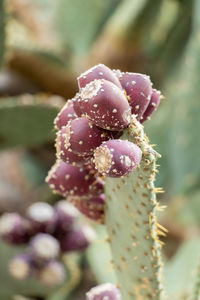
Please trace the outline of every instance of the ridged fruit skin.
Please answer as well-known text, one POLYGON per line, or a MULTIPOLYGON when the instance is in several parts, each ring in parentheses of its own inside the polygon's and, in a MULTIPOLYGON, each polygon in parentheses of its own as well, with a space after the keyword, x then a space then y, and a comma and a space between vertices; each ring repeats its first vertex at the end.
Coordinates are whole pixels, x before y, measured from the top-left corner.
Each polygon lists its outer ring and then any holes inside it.
POLYGON ((111 82, 121 89, 121 85, 117 77, 112 70, 103 64, 100 64, 96 65, 85 72, 78 77, 78 84, 80 89, 84 88, 87 84, 96 79, 104 79, 111 82))
POLYGON ((128 101, 123 91, 111 82, 103 79, 101 80, 95 80, 89 83, 86 87, 81 90, 79 101, 81 111, 97 126, 104 129, 116 131, 121 130, 127 127, 130 123, 131 111, 128 101))
POLYGON ((63 283, 66 278, 66 272, 64 267, 62 263, 56 260, 51 260, 40 269, 37 273, 37 278, 39 281, 41 283, 47 286, 51 287, 59 285, 63 283))
POLYGON ((86 249, 95 238, 95 233, 92 228, 86 225, 83 226, 79 228, 75 228, 72 230, 64 237, 60 240, 60 245, 61 251, 65 252, 76 251, 82 251, 86 249))
POLYGON ((116 286, 110 283, 106 283, 97 286, 89 290, 91 291, 87 292, 86 297, 87 300, 105 300, 103 299, 112 300, 121 300, 121 296, 119 291, 116 287, 116 286))
POLYGON ((56 232, 59 234, 60 232, 63 234, 70 231, 74 223, 79 216, 79 212, 72 204, 65 200, 60 200, 55 206, 55 216, 57 220, 56 232))
POLYGON ((36 235, 30 240, 29 247, 29 253, 32 259, 32 260, 36 266, 44 266, 47 262, 57 258, 59 256, 60 250, 60 246, 58 241, 56 238, 49 234, 44 233, 40 233, 36 235))
POLYGON ((38 202, 34 203, 30 206, 29 207, 27 211, 27 218, 29 222, 29 227, 32 234, 35 234, 40 232, 47 233, 54 233, 56 227, 56 223, 57 221, 54 215, 54 210, 51 205, 45 202, 38 202))
POLYGON ((96 178, 92 175, 89 174, 89 171, 81 167, 81 168, 67 164, 61 161, 57 161, 50 171, 46 179, 50 187, 51 188, 56 192, 65 197, 71 195, 81 196, 84 195, 92 194, 96 193, 97 190, 99 190, 99 195, 102 191, 96 186, 95 181, 96 183, 96 178))
POLYGON ((29 237, 29 232, 26 220, 17 213, 6 213, 1 216, 0 221, 0 236, 6 243, 15 245, 24 244, 28 242, 30 235, 29 237))
POLYGON ((94 153, 94 160, 96 168, 98 172, 109 177, 120 177, 128 174, 138 167, 141 160, 142 154, 141 149, 135 144, 126 140, 121 140, 115 139, 117 140, 112 140, 105 142, 103 142, 101 146, 96 149, 94 153))
POLYGON ((56 154, 57 158, 63 160, 65 163, 70 164, 74 166, 82 166, 83 164, 88 162, 92 157, 92 155, 86 155, 82 156, 73 152, 72 151, 70 148, 65 147, 66 131, 66 127, 64 127, 59 131, 57 132, 56 145, 55 143, 56 149, 56 154))
POLYGON ((155 89, 153 89, 152 92, 151 98, 149 104, 142 117, 141 118, 140 122, 142 123, 149 119, 152 114, 152 113, 156 111, 160 103, 161 97, 161 92, 155 89))
POLYGON ((90 121, 85 117, 81 117, 73 120, 69 121, 67 125, 61 129, 61 136, 60 143, 61 141, 60 149, 63 156, 67 156, 69 151, 72 151, 74 154, 84 156, 92 155, 95 148, 99 146, 102 142, 108 140, 113 136, 109 132, 97 127, 90 121), (65 155, 65 151, 67 151, 67 155, 65 155))
POLYGON ((95 197, 71 197, 70 200, 78 210, 88 218, 98 223, 103 224, 104 224, 104 220, 105 200, 105 195, 103 194, 100 195, 95 197))
POLYGON ((18 280, 24 280, 28 279, 33 275, 34 269, 33 263, 29 254, 23 253, 21 253, 11 258, 11 259, 9 262, 8 268, 10 275, 18 280))
POLYGON ((55 129, 59 130, 68 123, 68 121, 72 120, 78 117, 75 111, 73 106, 73 102, 72 100, 68 100, 67 102, 60 111, 54 121, 55 129))
POLYGON ((132 114, 138 115, 136 116, 139 121, 147 108, 150 102, 152 91, 152 84, 150 79, 149 76, 143 74, 137 73, 131 73, 127 72, 125 73, 121 73, 121 75, 119 78, 121 84, 126 93, 131 109, 132 114))

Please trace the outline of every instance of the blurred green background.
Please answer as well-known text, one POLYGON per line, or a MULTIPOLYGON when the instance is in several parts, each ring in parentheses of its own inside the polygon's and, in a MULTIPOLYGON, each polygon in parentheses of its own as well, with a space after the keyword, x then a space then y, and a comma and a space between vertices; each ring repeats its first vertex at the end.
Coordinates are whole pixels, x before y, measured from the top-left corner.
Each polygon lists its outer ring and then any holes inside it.
MULTIPOLYGON (((32 202, 37 200, 53 202, 57 200, 43 182, 48 170, 55 160, 53 120, 66 100, 72 98, 78 90, 76 78, 81 72, 98 63, 103 63, 113 69, 150 74, 155 88, 160 89, 165 97, 151 121, 147 121, 144 126, 152 144, 156 144, 155 149, 163 156, 159 160, 160 165, 156 185, 164 187, 165 193, 159 196, 160 204, 168 206, 160 215, 160 223, 170 230, 164 241, 163 253, 166 263, 166 285, 170 299, 189 299, 188 293, 200 251, 200 133, 200 0, 40 0, 0 0, 0 174, 0 212, 11 211, 23 211, 32 202)), ((1 269, 0 274, 0 300, 21 300, 19 294, 36 299, 60 300, 69 299, 85 299, 84 295, 87 288, 99 282, 115 281, 109 266, 110 253, 107 245, 103 242, 105 235, 102 228, 98 228, 99 240, 89 250, 87 254, 75 259, 75 270, 80 273, 69 293, 68 284, 55 291, 43 288, 35 283, 20 284, 11 280, 6 272, 7 261, 14 251, 0 244, 1 269)), ((70 276, 77 274, 73 269, 70 276)))

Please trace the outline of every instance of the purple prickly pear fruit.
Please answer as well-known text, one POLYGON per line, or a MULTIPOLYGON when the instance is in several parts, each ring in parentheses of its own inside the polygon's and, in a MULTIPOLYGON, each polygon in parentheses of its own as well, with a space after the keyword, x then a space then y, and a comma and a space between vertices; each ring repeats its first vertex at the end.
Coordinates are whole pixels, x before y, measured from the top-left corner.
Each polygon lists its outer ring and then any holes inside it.
POLYGON ((71 228, 78 217, 79 216, 79 212, 78 211, 72 204, 65 200, 62 200, 58 202, 55 207, 55 215, 57 219, 57 223, 56 232, 61 233, 59 232, 65 233, 71 230, 71 228))
POLYGON ((73 99, 73 106, 76 113, 78 117, 81 117, 83 114, 82 110, 80 105, 81 101, 80 93, 77 93, 75 97, 73 99))
POLYGON ((64 196, 73 195, 80 196, 89 194, 97 192, 101 193, 101 189, 97 186, 96 185, 96 178, 93 176, 89 174, 89 171, 81 167, 81 168, 67 164, 63 162, 58 160, 55 165, 51 168, 47 177, 46 180, 51 188, 56 192, 64 196))
POLYGON ((104 224, 104 217, 105 199, 105 195, 103 194, 100 195, 95 197, 89 197, 91 198, 85 197, 72 197, 70 200, 77 208, 80 212, 90 219, 96 221, 97 223, 104 224))
POLYGON ((59 131, 57 132, 56 145, 55 143, 56 148, 56 152, 57 158, 62 160, 68 164, 70 164, 74 166, 80 166, 87 162, 87 161, 91 159, 92 156, 90 155, 91 156, 86 155, 82 156, 73 152, 72 152, 71 148, 67 148, 65 145, 66 135, 66 127, 64 127, 59 131))
POLYGON ((84 168, 90 172, 90 174, 96 174, 97 172, 96 168, 95 167, 94 161, 93 160, 93 156, 92 159, 88 161, 83 164, 84 168))
POLYGON ((15 278, 19 280, 25 280, 29 278, 33 275, 34 269, 30 256, 27 254, 23 253, 13 257, 10 261, 8 267, 9 273, 15 278))
POLYGON ((143 74, 137 73, 131 73, 125 72, 127 73, 122 73, 122 74, 119 79, 122 86, 125 91, 131 107, 131 113, 137 115, 137 119, 140 120, 141 117, 149 104, 151 98, 152 90, 152 84, 150 80, 149 76, 143 74))
POLYGON ((120 79, 122 76, 123 72, 120 72, 122 71, 118 69, 114 69, 112 70, 116 77, 120 80, 120 79))
POLYGON ((86 87, 81 90, 80 97, 79 101, 81 109, 86 116, 97 126, 104 129, 116 131, 121 130, 128 126, 130 122, 131 110, 127 99, 125 95, 122 90, 112 83, 106 80, 102 79, 103 80, 95 80, 89 83, 86 87))
POLYGON ((24 219, 17 213, 6 213, 1 216, 0 221, 0 237, 6 242, 10 244, 18 245, 19 244, 24 244, 28 242, 29 238, 29 232, 28 225, 25 219, 24 219))
POLYGON ((30 226, 30 230, 34 233, 43 232, 49 233, 53 233, 55 229, 56 225, 56 219, 54 215, 54 210, 51 205, 45 202, 38 202, 33 204, 28 208, 27 213, 27 217, 29 221, 30 226))
POLYGON ((41 266, 45 264, 47 262, 58 257, 60 250, 59 242, 56 238, 49 234, 44 233, 40 233, 36 235, 30 240, 29 247, 29 252, 32 259, 36 265, 41 266))
POLYGON ((104 184, 105 184, 104 180, 99 177, 97 177, 95 178, 94 176, 95 179, 91 184, 89 188, 89 192, 88 195, 91 196, 97 196, 103 193, 104 191, 104 184))
POLYGON ((140 122, 142 123, 148 119, 149 119, 152 113, 157 110, 158 107, 160 103, 161 96, 161 92, 155 89, 153 89, 152 92, 151 98, 149 104, 142 117, 141 118, 140 122))
POLYGON ((111 134, 107 131, 107 132, 99 128, 86 118, 85 117, 81 117, 68 122, 67 126, 63 127, 61 130, 61 134, 60 143, 61 141, 60 149, 63 154, 62 156, 65 156, 65 149, 67 152, 71 151, 75 154, 85 156, 92 155, 95 148, 99 146, 102 142, 111 138, 111 134))
POLYGON ((111 82, 121 89, 122 88, 120 83, 118 79, 112 70, 103 64, 99 64, 97 65, 96 65, 85 72, 78 77, 78 84, 80 89, 84 88, 87 84, 96 79, 104 79, 111 82))
POLYGON ((85 250, 96 237, 96 235, 94 231, 90 226, 86 225, 85 225, 80 228, 75 228, 72 230, 60 240, 60 243, 61 251, 65 252, 74 251, 81 251, 85 250))
POLYGON ((64 267, 63 264, 58 261, 54 260, 50 261, 46 264, 38 271, 37 276, 39 282, 43 284, 51 287, 62 284, 64 281, 66 277, 66 272, 64 267))
POLYGON ((116 286, 110 283, 106 283, 97 286, 91 289, 90 290, 90 291, 86 293, 86 299, 89 300, 105 300, 103 299, 110 300, 121 300, 121 297, 120 292, 116 287, 116 286))
POLYGON ((63 127, 61 126, 66 126, 67 122, 74 119, 77 118, 77 115, 75 111, 73 106, 73 102, 72 100, 68 100, 67 102, 60 111, 54 121, 55 129, 59 130, 63 127))
POLYGON ((136 168, 139 164, 141 160, 142 152, 140 148, 135 144, 126 140, 111 140, 106 142, 103 142, 101 146, 96 149, 94 153, 94 159, 95 165, 97 169, 100 173, 109 177, 120 177, 128 174, 136 168))

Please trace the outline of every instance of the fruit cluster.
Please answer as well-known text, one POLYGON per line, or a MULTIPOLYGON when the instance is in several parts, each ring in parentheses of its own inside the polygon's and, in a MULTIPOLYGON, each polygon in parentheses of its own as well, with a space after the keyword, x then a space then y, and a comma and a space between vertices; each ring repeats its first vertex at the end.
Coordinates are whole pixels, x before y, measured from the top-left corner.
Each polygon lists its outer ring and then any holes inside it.
POLYGON ((50 170, 46 180, 54 192, 66 197, 84 214, 88 217, 100 223, 104 223, 104 208, 105 202, 103 178, 106 176, 115 178, 125 176, 137 168, 141 160, 142 153, 140 148, 135 144, 127 140, 119 139, 123 132, 130 124, 133 113, 141 123, 149 118, 159 105, 161 96, 160 92, 152 88, 152 84, 149 77, 143 74, 122 72, 118 70, 112 70, 100 63, 79 76, 78 81, 79 91, 72 100, 68 100, 57 116, 54 123, 57 130, 56 146, 57 160, 55 164, 50 170))
POLYGON ((91 227, 87 225, 82 226, 78 223, 79 211, 71 204, 64 200, 60 200, 54 207, 44 202, 38 202, 31 205, 28 209, 25 218, 16 213, 8 213, 3 215, 0 219, 0 236, 5 242, 11 245, 23 245, 27 246, 27 251, 12 258, 9 264, 9 270, 12 276, 20 280, 24 280, 33 276, 38 279, 41 283, 52 286, 62 283, 66 276, 66 271, 61 260, 61 255, 71 251, 78 251, 85 250, 89 245, 91 241, 95 238, 95 234, 91 227))

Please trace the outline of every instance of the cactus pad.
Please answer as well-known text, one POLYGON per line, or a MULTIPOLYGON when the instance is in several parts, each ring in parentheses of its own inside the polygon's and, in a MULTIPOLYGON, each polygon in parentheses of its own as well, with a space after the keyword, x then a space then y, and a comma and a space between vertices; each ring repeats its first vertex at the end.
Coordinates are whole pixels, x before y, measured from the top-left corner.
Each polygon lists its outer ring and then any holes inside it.
POLYGON ((155 213, 158 206, 156 199, 156 192, 161 191, 154 187, 155 176, 157 172, 156 167, 156 158, 159 156, 148 143, 148 139, 143 132, 143 127, 133 115, 131 124, 124 134, 122 138, 127 139, 137 144, 141 149, 143 154, 140 166, 127 176, 120 178, 106 178, 106 185, 107 204, 106 211, 106 224, 110 240, 113 261, 123 300, 144 299, 164 299, 163 296, 161 280, 161 263, 160 251, 161 245, 158 236, 161 231, 159 224, 157 223, 155 213))

